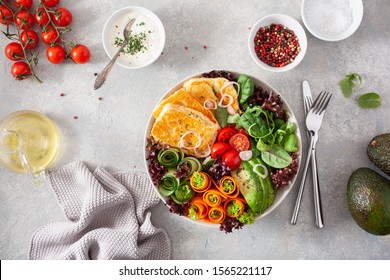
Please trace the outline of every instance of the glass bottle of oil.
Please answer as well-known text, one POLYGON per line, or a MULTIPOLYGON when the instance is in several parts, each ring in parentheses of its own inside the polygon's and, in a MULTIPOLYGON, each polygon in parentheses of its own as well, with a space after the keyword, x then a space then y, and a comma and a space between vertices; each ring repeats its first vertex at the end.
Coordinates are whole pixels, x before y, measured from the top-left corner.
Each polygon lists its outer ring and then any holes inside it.
POLYGON ((0 162, 6 167, 16 172, 37 174, 42 173, 54 161, 58 154, 60 147, 60 136, 58 128, 53 121, 43 114, 33 111, 25 110, 12 113, 4 118, 0 123, 0 162))

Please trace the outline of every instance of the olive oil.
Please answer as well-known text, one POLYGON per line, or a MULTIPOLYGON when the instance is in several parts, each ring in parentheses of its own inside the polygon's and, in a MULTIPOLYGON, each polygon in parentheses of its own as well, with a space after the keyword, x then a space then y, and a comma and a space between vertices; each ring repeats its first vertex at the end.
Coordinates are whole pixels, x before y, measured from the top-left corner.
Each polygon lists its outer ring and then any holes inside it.
POLYGON ((60 146, 60 135, 57 126, 46 116, 38 112, 25 110, 27 111, 18 111, 11 114, 4 118, 0 123, 1 138, 0 141, 0 162, 8 168, 16 172, 25 173, 20 156, 20 152, 24 153, 29 167, 33 173, 40 172, 48 167, 55 159, 58 154, 60 146))

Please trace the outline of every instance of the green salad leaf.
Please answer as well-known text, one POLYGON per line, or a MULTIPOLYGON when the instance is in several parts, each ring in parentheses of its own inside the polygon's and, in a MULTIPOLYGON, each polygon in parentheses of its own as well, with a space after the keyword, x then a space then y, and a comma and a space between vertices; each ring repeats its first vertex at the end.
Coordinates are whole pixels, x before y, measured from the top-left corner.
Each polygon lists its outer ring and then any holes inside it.
POLYGON ((287 152, 297 152, 298 150, 298 141, 295 134, 296 128, 296 124, 295 124, 291 122, 285 122, 280 128, 276 130, 275 134, 276 142, 277 143, 283 147, 287 152))
POLYGON ((359 106, 363 108, 375 108, 380 106, 381 104, 381 97, 376 93, 372 92, 370 93, 366 93, 359 97, 358 102, 359 106))
POLYGON ((285 149, 278 144, 274 144, 271 148, 265 151, 262 151, 261 157, 264 162, 268 165, 275 168, 284 168, 290 165, 292 161, 292 158, 285 149))
POLYGON ((256 216, 254 212, 249 208, 248 210, 244 212, 237 218, 241 223, 248 224, 253 224, 256 216))
POLYGON ((249 99, 254 93, 254 83, 252 79, 248 76, 244 74, 241 74, 238 79, 237 82, 238 83, 240 87, 239 94, 239 103, 240 105, 244 110, 247 109, 248 105, 247 103, 249 99))
POLYGON ((297 152, 298 150, 298 144, 297 146, 298 141, 294 133, 286 136, 285 141, 283 147, 287 152, 297 152))
POLYGON ((244 113, 241 116, 237 114, 233 116, 228 116, 228 123, 235 123, 237 128, 244 128, 250 136, 254 138, 256 142, 255 144, 256 150, 261 151, 261 156, 265 163, 272 167, 279 168, 287 167, 291 163, 292 159, 288 152, 298 152, 298 141, 295 134, 297 128, 295 123, 290 122, 286 122, 281 119, 274 119, 274 114, 270 111, 265 110, 258 106, 254 106, 246 109, 244 113))
POLYGON ((217 106, 217 109, 215 111, 215 117, 217 121, 221 128, 225 127, 227 124, 227 120, 229 115, 227 111, 227 108, 219 106, 217 106))
POLYGON ((231 116, 229 116, 227 122, 236 124, 236 128, 243 128, 247 131, 249 135, 256 139, 260 138, 262 139, 272 134, 272 132, 274 129, 273 113, 269 111, 263 109, 259 106, 254 106, 246 109, 246 110, 241 116, 238 114, 231 116))
POLYGON ((198 220, 199 218, 198 212, 197 211, 197 207, 195 206, 191 206, 189 209, 189 217, 194 220, 198 220))
POLYGON ((353 74, 346 75, 344 79, 340 81, 340 83, 339 84, 343 94, 347 98, 351 96, 353 92, 356 92, 360 86, 362 82, 362 78, 359 74, 355 73, 351 73, 353 74))

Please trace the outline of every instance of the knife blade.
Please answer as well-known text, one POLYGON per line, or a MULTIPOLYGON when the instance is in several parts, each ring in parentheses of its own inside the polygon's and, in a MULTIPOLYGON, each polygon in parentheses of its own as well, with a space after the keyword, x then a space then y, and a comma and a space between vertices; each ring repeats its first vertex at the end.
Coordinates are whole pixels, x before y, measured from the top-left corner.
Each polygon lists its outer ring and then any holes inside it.
MULTIPOLYGON (((316 223, 317 227, 322 228, 323 226, 323 216, 321 198, 319 184, 318 170, 317 166, 316 151, 315 145, 318 140, 318 134, 314 134, 314 144, 313 148, 311 152, 312 153, 311 158, 311 166, 313 183, 314 203, 316 223)), ((313 102, 312 94, 308 80, 304 80, 302 84, 303 90, 303 97, 305 101, 305 98, 309 99, 310 107, 313 102)), ((304 110, 306 116, 310 109, 304 101, 304 110)), ((307 131, 309 139, 311 134, 307 131)))

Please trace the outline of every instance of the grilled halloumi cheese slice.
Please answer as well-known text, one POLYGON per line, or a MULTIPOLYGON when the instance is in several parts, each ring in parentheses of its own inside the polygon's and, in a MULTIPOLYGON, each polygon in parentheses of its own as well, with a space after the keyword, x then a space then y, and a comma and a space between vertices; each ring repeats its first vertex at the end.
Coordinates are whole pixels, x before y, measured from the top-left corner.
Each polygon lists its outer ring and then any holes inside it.
POLYGON ((183 106, 171 103, 167 103, 162 109, 152 128, 151 133, 152 137, 158 142, 162 144, 167 144, 173 147, 181 148, 186 154, 201 157, 203 157, 198 155, 208 155, 210 148, 215 141, 219 130, 219 125, 213 122, 203 114, 196 110, 183 106))
POLYGON ((186 89, 182 88, 174 93, 174 94, 163 100, 153 112, 153 116, 157 119, 161 112, 163 108, 166 104, 171 103, 178 105, 180 105, 196 110, 202 113, 203 114, 213 122, 218 123, 214 116, 213 112, 208 109, 204 107, 203 103, 199 103, 196 99, 189 94, 186 89))
POLYGON ((204 105, 207 99, 208 100, 213 100, 217 105, 219 101, 217 96, 215 94, 211 85, 204 83, 194 83, 187 87, 186 89, 186 93, 187 92, 200 103, 204 105))
MULTIPOLYGON (((217 97, 219 101, 217 103, 221 100, 222 96, 222 94, 228 94, 233 99, 232 106, 235 111, 235 112, 239 112, 238 94, 233 84, 230 84, 226 86, 225 85, 230 82, 230 81, 224 78, 193 78, 184 83, 183 87, 188 91, 191 92, 191 88, 195 87, 199 87, 199 85, 204 84, 211 86, 212 89, 214 93, 217 97)), ((226 97, 223 101, 224 104, 228 101, 226 97)), ((199 98, 194 97, 197 99, 199 98)), ((202 94, 202 92, 199 93, 202 94)))

